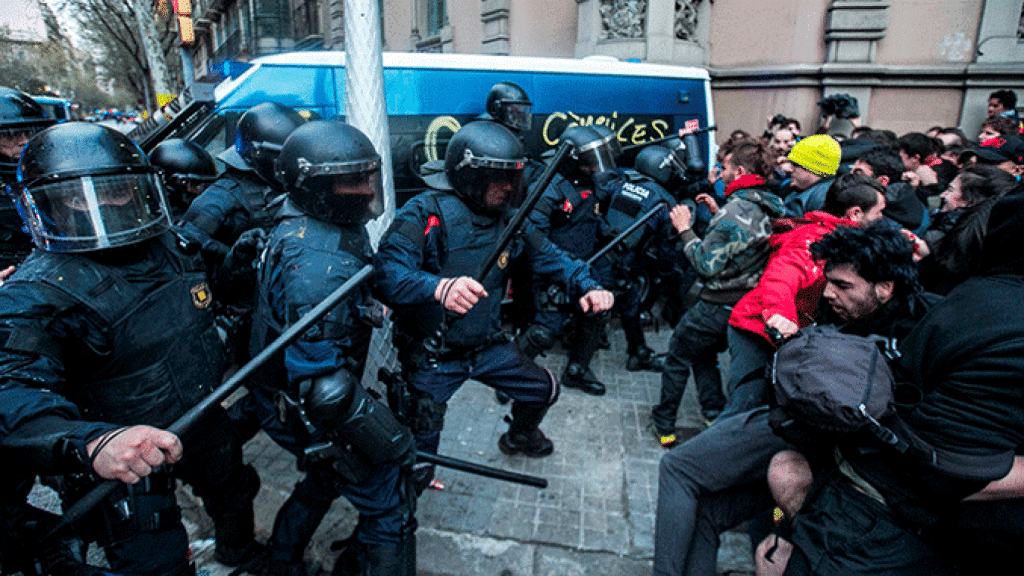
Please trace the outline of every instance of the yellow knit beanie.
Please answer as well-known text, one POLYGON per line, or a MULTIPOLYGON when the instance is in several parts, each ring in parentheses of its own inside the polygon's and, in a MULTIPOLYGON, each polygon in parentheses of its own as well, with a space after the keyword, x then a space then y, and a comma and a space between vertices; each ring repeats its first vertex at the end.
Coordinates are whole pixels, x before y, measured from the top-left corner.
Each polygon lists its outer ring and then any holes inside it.
POLYGON ((839 143, 829 135, 812 135, 801 140, 792 148, 788 155, 790 161, 823 178, 835 175, 839 165, 841 156, 841 149, 839 143))

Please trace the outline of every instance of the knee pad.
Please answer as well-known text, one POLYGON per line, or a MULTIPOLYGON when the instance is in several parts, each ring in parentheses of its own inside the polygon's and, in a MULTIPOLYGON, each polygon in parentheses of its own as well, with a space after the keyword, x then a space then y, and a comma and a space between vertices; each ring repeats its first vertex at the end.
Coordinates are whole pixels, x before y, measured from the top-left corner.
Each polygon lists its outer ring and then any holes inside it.
POLYGON ((532 359, 553 347, 554 343, 554 336, 548 328, 537 324, 533 324, 520 334, 517 340, 517 344, 520 351, 527 357, 532 359))

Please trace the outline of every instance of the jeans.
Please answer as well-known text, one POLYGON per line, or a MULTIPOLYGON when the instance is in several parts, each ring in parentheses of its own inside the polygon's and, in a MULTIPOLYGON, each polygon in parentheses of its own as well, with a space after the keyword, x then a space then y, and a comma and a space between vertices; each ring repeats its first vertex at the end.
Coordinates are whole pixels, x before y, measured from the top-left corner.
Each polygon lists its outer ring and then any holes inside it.
POLYGON ((655 522, 654 576, 715 576, 720 533, 774 505, 766 478, 767 470, 773 454, 790 446, 774 434, 769 426, 767 409, 762 408, 719 420, 707 430, 664 454, 659 467, 658 502, 655 522))
POLYGON ((702 410, 705 415, 710 415, 721 411, 726 401, 722 388, 721 376, 717 366, 717 355, 726 348, 726 333, 731 307, 699 300, 680 320, 674 330, 668 346, 665 364, 662 374, 661 398, 659 404, 652 409, 652 418, 658 433, 664 435, 674 433, 676 417, 692 368, 702 410))
POLYGON ((731 415, 744 412, 768 403, 769 383, 766 371, 774 355, 774 348, 765 338, 756 333, 729 326, 727 336, 730 359, 730 369, 727 381, 728 399, 722 412, 723 416, 731 415))

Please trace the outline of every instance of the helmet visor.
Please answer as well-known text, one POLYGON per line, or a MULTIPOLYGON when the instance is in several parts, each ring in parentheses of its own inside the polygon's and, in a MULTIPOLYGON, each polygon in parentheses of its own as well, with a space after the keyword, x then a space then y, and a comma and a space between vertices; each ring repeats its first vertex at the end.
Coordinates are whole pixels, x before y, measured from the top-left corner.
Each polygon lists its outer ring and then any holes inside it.
POLYGON ((514 130, 522 132, 530 130, 532 123, 531 104, 528 102, 502 102, 504 118, 502 120, 505 125, 514 130))
POLYGON ((88 176, 29 185, 19 188, 17 197, 19 210, 29 226, 36 244, 41 248, 54 252, 85 252, 133 244, 155 236, 166 230, 170 225, 158 174, 143 173, 88 176))
POLYGON ((523 191, 522 186, 523 172, 522 168, 516 169, 482 167, 473 169, 470 173, 472 179, 470 187, 477 203, 485 212, 494 213, 500 213, 518 207, 523 201, 523 191))
POLYGON ((592 174, 597 174, 614 169, 616 165, 611 147, 604 141, 600 141, 598 146, 589 147, 578 154, 580 168, 592 174))
POLYGON ((330 173, 309 178, 305 184, 309 197, 318 199, 323 208, 323 214, 313 215, 324 220, 341 224, 360 224, 379 216, 383 213, 382 178, 379 162, 367 171, 356 172, 330 173))

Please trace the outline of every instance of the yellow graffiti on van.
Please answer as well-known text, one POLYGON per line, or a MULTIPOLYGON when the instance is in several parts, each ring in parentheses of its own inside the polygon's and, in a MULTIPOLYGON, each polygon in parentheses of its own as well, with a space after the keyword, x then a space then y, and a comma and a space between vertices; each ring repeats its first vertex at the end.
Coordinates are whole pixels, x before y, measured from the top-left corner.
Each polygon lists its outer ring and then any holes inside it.
POLYGON ((435 117, 428 126, 424 136, 424 151, 427 161, 436 161, 440 159, 437 148, 438 134, 443 129, 447 129, 452 135, 462 127, 458 120, 451 116, 446 116, 435 117))
POLYGON ((655 119, 649 122, 639 122, 633 117, 619 118, 618 112, 614 112, 609 115, 579 115, 569 111, 555 112, 547 116, 543 125, 542 136, 545 145, 553 146, 558 143, 558 137, 567 127, 576 126, 602 125, 607 127, 615 133, 619 141, 626 145, 639 144, 666 136, 670 127, 668 121, 661 119, 655 119))

